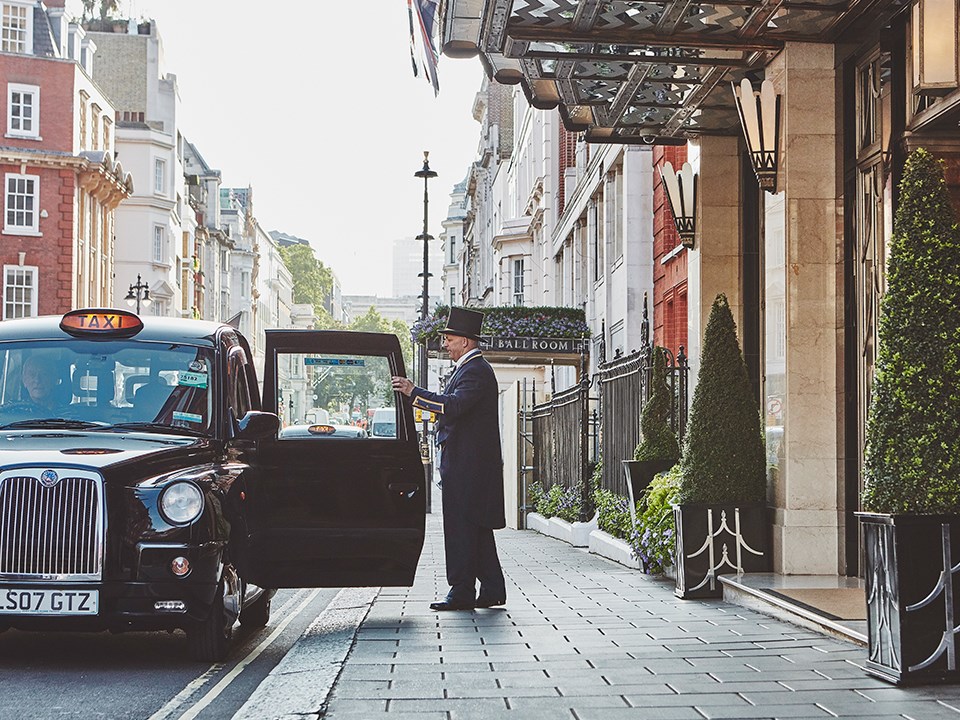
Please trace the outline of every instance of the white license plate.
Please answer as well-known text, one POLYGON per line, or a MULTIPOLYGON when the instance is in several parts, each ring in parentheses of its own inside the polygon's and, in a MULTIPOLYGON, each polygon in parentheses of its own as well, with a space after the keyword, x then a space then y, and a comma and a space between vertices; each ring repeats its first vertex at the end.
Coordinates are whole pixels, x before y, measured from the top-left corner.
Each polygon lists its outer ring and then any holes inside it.
POLYGON ((37 615, 94 615, 98 614, 99 592, 94 590, 39 589, 0 589, 0 614, 37 615))

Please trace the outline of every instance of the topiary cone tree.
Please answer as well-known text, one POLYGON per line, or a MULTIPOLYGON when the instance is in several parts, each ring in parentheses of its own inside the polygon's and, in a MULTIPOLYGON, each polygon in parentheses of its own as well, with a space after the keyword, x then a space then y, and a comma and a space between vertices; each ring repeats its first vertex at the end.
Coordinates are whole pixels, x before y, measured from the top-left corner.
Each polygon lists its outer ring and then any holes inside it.
POLYGON ((705 333, 697 384, 691 406, 681 463, 682 477, 678 503, 743 503, 764 501, 766 494, 766 464, 760 425, 759 409, 751 389, 748 373, 736 334, 736 326, 725 295, 719 294, 713 303, 705 333))
POLYGON ((922 147, 909 155, 904 166, 887 270, 887 291, 882 300, 879 319, 877 358, 866 432, 863 505, 869 511, 885 513, 956 513, 960 507, 960 290, 960 234, 940 163, 922 147))
POLYGON ((676 436, 669 423, 671 404, 670 390, 666 380, 666 354, 663 347, 655 347, 653 354, 651 381, 651 393, 641 413, 641 441, 636 448, 634 459, 638 461, 663 461, 674 465, 680 456, 680 451, 676 436))

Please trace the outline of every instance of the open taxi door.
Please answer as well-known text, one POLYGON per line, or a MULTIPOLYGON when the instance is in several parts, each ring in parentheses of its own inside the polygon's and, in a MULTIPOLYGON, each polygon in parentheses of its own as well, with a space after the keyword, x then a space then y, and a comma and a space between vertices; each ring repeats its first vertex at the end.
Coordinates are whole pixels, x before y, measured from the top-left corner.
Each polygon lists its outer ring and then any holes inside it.
POLYGON ((236 561, 242 577, 262 587, 412 586, 424 539, 425 511, 425 477, 411 405, 391 389, 390 376, 406 374, 399 342, 395 335, 341 331, 267 330, 263 386, 263 410, 279 414, 282 423, 277 438, 259 441, 255 473, 245 489, 246 546, 236 561), (373 436, 368 430, 373 413, 386 407, 394 411, 395 433, 373 436))

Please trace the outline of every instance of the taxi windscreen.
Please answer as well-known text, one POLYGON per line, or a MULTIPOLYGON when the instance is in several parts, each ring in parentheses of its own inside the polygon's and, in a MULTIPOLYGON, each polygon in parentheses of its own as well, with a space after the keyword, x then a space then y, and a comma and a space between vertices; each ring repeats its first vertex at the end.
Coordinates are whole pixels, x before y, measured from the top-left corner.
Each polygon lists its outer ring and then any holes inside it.
POLYGON ((165 430, 188 434, 208 434, 212 416, 212 351, 206 348, 168 343, 140 342, 131 339, 111 341, 73 339, 53 342, 28 341, 0 343, 0 427, 107 427, 130 429, 165 430))

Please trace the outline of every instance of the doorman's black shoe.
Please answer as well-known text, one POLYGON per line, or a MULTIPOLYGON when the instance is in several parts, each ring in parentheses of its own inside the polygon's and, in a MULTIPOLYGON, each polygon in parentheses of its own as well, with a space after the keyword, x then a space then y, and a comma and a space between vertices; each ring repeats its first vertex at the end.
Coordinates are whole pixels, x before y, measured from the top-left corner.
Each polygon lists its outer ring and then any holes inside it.
POLYGON ((451 611, 472 610, 474 607, 474 602, 460 602, 447 599, 443 599, 445 600, 432 603, 429 606, 431 610, 440 611, 451 611))
POLYGON ((480 596, 474 604, 474 608, 490 608, 505 605, 505 598, 487 598, 480 596))

